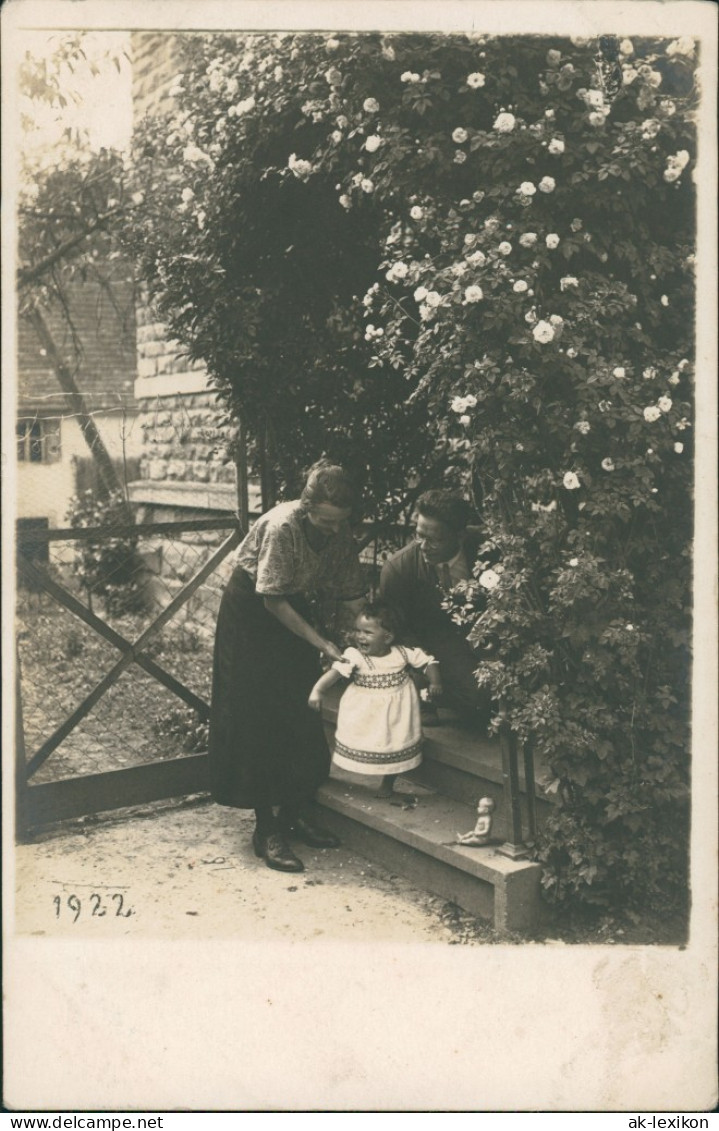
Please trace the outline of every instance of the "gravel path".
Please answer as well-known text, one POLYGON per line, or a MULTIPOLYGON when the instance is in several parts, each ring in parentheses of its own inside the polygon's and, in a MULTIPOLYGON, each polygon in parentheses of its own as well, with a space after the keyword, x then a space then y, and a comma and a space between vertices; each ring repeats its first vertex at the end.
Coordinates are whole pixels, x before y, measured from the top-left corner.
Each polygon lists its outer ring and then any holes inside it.
POLYGON ((73 937, 213 938, 233 937, 251 941, 326 939, 383 942, 479 943, 496 941, 490 927, 347 849, 316 850, 296 845, 307 871, 298 875, 273 872, 254 857, 250 843, 253 817, 205 802, 190 806, 149 809, 91 824, 75 823, 16 850, 16 929, 22 934, 73 937))

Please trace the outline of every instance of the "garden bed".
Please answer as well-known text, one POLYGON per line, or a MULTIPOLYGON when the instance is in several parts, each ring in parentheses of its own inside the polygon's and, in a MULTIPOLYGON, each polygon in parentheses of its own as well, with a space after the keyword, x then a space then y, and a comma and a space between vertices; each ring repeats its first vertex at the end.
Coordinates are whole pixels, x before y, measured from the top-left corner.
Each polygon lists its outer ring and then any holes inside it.
MULTIPOLYGON (((88 714, 50 756, 32 779, 36 783, 133 766, 161 759, 174 758, 203 747, 206 731, 194 711, 134 663, 125 671, 88 714)), ((25 747, 28 760, 77 707, 120 658, 119 651, 48 597, 22 594, 18 604, 17 625, 25 747)), ((204 700, 209 701, 212 667, 212 635, 188 619, 170 622, 148 645, 147 654, 204 700)), ((135 640, 148 627, 147 616, 133 615, 111 617, 98 610, 100 617, 127 640, 135 640)))

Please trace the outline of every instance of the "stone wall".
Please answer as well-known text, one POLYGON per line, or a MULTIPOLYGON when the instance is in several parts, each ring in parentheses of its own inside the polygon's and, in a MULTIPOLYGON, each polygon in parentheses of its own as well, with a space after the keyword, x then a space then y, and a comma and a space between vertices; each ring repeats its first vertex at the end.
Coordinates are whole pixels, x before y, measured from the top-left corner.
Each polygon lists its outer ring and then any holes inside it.
MULTIPOLYGON (((215 395, 208 387, 204 363, 188 361, 178 342, 169 338, 166 328, 152 309, 152 296, 141 292, 137 307, 137 373, 135 394, 139 407, 139 426, 142 431, 141 478, 130 486, 130 496, 149 520, 197 517, 209 511, 233 511, 236 506, 236 470, 226 453, 226 437, 219 425, 219 408, 215 395)), ((133 114, 136 125, 146 115, 162 114, 172 110, 171 87, 182 66, 180 56, 182 37, 190 33, 162 32, 135 32, 132 36, 133 77, 133 114)))
POLYGON ((225 437, 218 425, 218 412, 215 397, 210 391, 191 394, 146 398, 140 401, 139 425, 142 431, 142 477, 154 482, 163 481, 205 483, 235 483, 235 465, 225 455, 225 437))

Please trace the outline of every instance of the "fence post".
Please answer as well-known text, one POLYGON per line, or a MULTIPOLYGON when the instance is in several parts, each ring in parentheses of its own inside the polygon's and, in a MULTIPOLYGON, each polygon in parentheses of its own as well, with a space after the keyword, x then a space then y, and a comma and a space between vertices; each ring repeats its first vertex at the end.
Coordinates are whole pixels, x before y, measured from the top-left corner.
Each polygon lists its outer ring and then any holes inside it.
POLYGON ((25 838, 28 824, 27 801, 27 769, 22 708, 20 659, 18 650, 16 650, 15 709, 15 840, 21 843, 25 838))
POLYGON ((249 484, 247 454, 247 435, 244 420, 240 417, 235 460, 237 492, 237 513, 243 538, 247 534, 249 527, 249 484))
POLYGON ((512 731, 506 715, 506 705, 500 701, 500 715, 502 720, 500 726, 500 737, 505 808, 508 826, 507 841, 497 850, 502 854, 515 859, 523 858, 529 855, 529 850, 523 841, 518 760, 518 745, 516 736, 512 731))
POLYGON ((535 781, 534 760, 534 750, 531 742, 525 742, 524 747, 524 758, 525 784, 527 800, 528 842, 533 844, 536 840, 537 828, 535 781))

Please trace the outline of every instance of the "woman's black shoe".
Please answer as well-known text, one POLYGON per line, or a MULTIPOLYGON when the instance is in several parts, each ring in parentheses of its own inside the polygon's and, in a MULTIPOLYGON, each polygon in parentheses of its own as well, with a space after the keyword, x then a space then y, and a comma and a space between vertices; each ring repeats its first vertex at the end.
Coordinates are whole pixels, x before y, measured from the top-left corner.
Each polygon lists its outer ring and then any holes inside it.
POLYGON ((307 817, 298 815, 292 818, 287 825, 288 835, 292 834, 303 843, 309 846, 319 848, 331 848, 338 847, 341 842, 337 837, 324 827, 315 823, 307 817))
POLYGON ((268 834, 262 834, 255 830, 252 841, 255 855, 264 859, 269 868, 287 872, 304 872, 304 864, 292 851, 283 835, 277 832, 272 832, 268 834))

